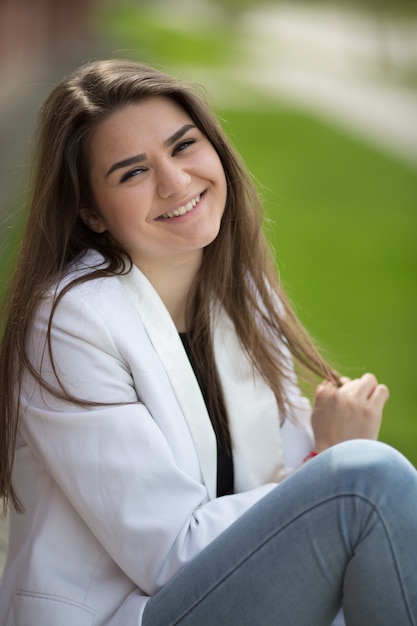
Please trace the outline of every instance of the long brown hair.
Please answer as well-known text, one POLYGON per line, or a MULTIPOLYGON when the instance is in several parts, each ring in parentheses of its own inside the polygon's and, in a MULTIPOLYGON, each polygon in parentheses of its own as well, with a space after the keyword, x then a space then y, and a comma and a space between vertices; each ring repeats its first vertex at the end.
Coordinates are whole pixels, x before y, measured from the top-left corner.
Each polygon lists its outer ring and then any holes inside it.
MULTIPOLYGON (((273 258, 262 230, 262 207, 250 176, 229 142, 221 126, 197 88, 147 66, 128 61, 110 60, 90 63, 78 69, 53 90, 41 109, 35 144, 37 154, 32 197, 26 228, 6 305, 5 322, 0 354, 0 493, 7 507, 9 498, 17 508, 19 504, 11 479, 19 411, 19 390, 24 370, 28 369, 40 385, 47 386, 40 373, 34 370, 27 353, 27 342, 37 308, 44 294, 87 249, 96 249, 103 255, 106 265, 95 268, 77 282, 128 271, 125 254, 105 233, 97 234, 87 227, 80 217, 80 209, 94 205, 87 171, 89 139, 94 128, 120 107, 150 96, 168 97, 177 102, 212 143, 223 164, 228 186, 227 200, 219 236, 204 251, 203 262, 188 301, 189 340, 200 370, 205 372, 211 401, 221 403, 221 385, 217 378, 211 339, 210 305, 215 300, 221 303, 235 324, 237 334, 254 367, 274 391, 282 418, 288 409, 285 382, 288 376, 286 361, 275 337, 280 338, 304 371, 336 380, 338 376, 323 360, 295 315, 280 286, 273 258), (196 349, 204 343, 205 350, 196 349)), ((74 398, 61 385, 60 389, 48 389, 72 402, 85 403, 84 399, 74 398)), ((62 291, 56 298, 55 305, 62 295, 62 291)), ((66 290, 76 282, 70 281, 66 290)))

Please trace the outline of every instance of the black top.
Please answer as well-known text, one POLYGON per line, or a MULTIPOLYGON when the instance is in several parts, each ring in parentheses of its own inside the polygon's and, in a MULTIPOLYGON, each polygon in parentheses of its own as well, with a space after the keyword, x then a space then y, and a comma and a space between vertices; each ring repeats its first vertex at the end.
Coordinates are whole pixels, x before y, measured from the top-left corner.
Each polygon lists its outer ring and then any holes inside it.
MULTIPOLYGON (((216 435, 217 443, 217 496, 232 494, 234 489, 234 472, 232 456, 228 449, 224 434, 224 430, 221 428, 222 418, 225 419, 225 415, 211 414, 208 410, 213 427, 216 435)), ((194 359, 191 354, 188 338, 186 333, 179 333, 181 339, 197 379, 207 408, 209 407, 207 390, 204 379, 197 367, 194 359)))

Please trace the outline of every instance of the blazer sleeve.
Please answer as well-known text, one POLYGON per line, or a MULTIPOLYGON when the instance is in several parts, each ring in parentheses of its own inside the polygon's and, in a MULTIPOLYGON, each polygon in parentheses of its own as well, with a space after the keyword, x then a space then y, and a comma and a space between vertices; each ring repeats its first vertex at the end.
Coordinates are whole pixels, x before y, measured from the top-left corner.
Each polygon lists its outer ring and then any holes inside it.
MULTIPOLYGON (((54 360, 60 378, 68 390, 82 399, 115 403, 107 406, 80 406, 57 398, 43 389, 27 374, 24 381, 21 397, 21 431, 25 440, 76 511, 118 565, 145 594, 152 595, 168 582, 177 571, 274 486, 270 484, 247 492, 208 501, 206 489, 203 484, 180 467, 165 436, 146 407, 137 397, 129 366, 118 350, 114 335, 97 309, 84 298, 73 294, 74 289, 66 294, 56 310, 52 330, 52 345, 54 360)), ((31 341, 30 354, 35 365, 51 385, 57 384, 44 344, 50 304, 46 303, 39 311, 31 341)), ((118 315, 116 306, 111 315, 118 315)), ((121 333, 123 323, 118 324, 121 333)))

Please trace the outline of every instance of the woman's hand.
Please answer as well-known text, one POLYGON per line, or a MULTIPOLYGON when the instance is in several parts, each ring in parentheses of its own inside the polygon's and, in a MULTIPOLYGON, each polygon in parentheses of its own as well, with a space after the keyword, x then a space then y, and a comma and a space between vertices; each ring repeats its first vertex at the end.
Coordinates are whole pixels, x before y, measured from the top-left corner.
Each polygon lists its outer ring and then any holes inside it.
POLYGON ((312 415, 312 425, 316 441, 316 451, 320 452, 329 447, 343 441, 360 438, 377 440, 381 424, 383 408, 389 396, 388 387, 379 383, 373 374, 367 373, 360 378, 352 380, 345 378, 341 379, 342 384, 339 388, 333 382, 325 381, 317 388, 312 415))

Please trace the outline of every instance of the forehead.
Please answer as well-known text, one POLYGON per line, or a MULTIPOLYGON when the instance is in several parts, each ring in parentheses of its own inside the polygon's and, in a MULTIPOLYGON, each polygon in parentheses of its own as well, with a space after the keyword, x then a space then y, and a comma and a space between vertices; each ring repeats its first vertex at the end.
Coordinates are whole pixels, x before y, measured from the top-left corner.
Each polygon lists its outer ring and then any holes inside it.
POLYGON ((133 102, 121 107, 111 114, 97 126, 92 135, 92 144, 114 142, 119 143, 131 140, 136 141, 152 139, 164 141, 171 132, 175 132, 177 127, 192 120, 189 115, 177 102, 165 97, 150 97, 137 102, 133 102))

